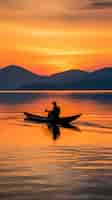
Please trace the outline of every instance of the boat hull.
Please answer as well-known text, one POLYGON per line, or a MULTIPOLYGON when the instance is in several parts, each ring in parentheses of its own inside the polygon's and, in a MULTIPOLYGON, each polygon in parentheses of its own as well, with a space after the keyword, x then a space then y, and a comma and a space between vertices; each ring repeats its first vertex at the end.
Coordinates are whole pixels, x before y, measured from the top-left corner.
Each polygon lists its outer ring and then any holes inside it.
POLYGON ((53 119, 46 117, 41 116, 32 114, 30 113, 25 112, 24 114, 25 116, 25 120, 28 120, 40 123, 49 123, 60 124, 64 124, 69 123, 73 121, 78 119, 81 115, 82 114, 79 114, 71 116, 65 117, 61 117, 58 119, 53 119))

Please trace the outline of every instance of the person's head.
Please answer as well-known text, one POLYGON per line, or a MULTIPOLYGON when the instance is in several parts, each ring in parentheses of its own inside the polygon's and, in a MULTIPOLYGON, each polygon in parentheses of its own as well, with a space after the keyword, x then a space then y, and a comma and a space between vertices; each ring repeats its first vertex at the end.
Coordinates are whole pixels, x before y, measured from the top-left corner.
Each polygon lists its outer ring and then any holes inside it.
POLYGON ((53 106, 56 106, 58 104, 55 102, 56 101, 52 102, 53 106))

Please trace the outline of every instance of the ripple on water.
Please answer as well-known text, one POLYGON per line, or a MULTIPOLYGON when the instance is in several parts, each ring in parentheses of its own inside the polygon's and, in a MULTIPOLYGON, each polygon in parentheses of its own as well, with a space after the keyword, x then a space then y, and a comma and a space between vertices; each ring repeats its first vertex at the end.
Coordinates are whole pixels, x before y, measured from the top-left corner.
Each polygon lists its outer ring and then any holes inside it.
POLYGON ((69 146, 67 147, 58 145, 54 147, 52 145, 51 147, 24 149, 24 152, 21 150, 18 151, 17 149, 9 152, 5 151, 0 153, 0 195, 1 199, 6 199, 10 200, 17 199, 27 200, 36 199, 47 199, 51 198, 56 199, 78 199, 82 200, 89 199, 105 199, 105 194, 107 200, 112 198, 112 158, 112 148, 99 148, 94 146, 92 147, 79 147, 69 146), (40 154, 34 154, 35 149, 40 154))

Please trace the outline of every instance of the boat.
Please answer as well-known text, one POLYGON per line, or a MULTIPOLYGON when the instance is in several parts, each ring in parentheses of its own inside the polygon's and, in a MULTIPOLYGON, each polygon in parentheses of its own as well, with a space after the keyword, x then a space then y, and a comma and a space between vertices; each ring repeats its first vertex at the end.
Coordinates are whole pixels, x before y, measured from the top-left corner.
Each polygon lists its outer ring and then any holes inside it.
POLYGON ((53 119, 51 118, 38 115, 33 114, 26 112, 24 112, 25 118, 25 120, 34 121, 35 122, 42 123, 46 123, 61 124, 68 124, 73 121, 78 119, 81 115, 81 114, 74 115, 65 117, 61 117, 57 119, 53 119))

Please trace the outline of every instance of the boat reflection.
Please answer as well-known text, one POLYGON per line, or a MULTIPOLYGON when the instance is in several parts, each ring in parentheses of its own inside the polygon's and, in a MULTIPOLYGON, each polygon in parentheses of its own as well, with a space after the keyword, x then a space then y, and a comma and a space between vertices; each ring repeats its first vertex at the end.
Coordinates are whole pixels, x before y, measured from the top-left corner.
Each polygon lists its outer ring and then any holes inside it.
MULTIPOLYGON (((49 131, 52 135, 53 140, 55 140, 56 142, 57 138, 58 140, 61 135, 61 128, 64 128, 71 129, 77 132, 81 132, 80 128, 77 126, 75 126, 71 124, 66 124, 66 123, 61 125, 53 124, 50 123, 48 124, 47 125, 49 131)), ((31 125, 34 124, 32 125, 41 124, 45 124, 43 123, 32 122, 31 120, 25 119, 24 121, 31 124, 31 125)))
POLYGON ((53 140, 57 140, 60 136, 61 134, 60 127, 59 126, 54 124, 55 125, 48 124, 48 128, 51 133, 52 133, 53 139, 53 140))
POLYGON ((60 126, 55 124, 48 124, 48 128, 51 133, 52 133, 53 139, 54 140, 60 139, 59 138, 61 134, 61 127, 71 129, 75 131, 80 132, 81 131, 80 128, 71 124, 64 124, 60 126))

